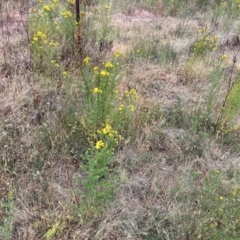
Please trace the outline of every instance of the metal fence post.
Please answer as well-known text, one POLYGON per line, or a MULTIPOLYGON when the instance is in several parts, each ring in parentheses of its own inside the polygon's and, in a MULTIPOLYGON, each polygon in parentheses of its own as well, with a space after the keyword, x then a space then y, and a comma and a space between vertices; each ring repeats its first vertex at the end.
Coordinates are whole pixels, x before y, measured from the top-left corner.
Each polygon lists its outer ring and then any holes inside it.
POLYGON ((76 21, 79 25, 80 19, 80 0, 76 0, 76 21))

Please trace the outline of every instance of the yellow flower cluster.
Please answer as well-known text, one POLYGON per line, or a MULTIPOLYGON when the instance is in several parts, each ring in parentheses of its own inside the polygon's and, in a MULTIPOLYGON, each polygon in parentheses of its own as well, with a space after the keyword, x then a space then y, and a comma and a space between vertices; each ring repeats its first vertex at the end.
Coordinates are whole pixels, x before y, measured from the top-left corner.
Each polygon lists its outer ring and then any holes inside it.
POLYGON ((40 31, 36 31, 38 32, 35 34, 34 33, 33 39, 33 43, 39 41, 37 40, 41 40, 45 42, 43 43, 47 43, 46 38, 46 34, 40 31))
POLYGON ((107 11, 108 10, 110 9, 109 5, 106 4, 104 7, 107 11))
POLYGON ((196 44, 195 42, 193 49, 194 53, 199 54, 203 54, 207 52, 208 51, 215 51, 217 48, 217 42, 218 36, 205 36, 201 37, 199 41, 198 40, 196 44))
POLYGON ((51 63, 54 64, 54 65, 57 69, 59 66, 59 65, 55 60, 51 60, 51 63))
MULTIPOLYGON (((94 74, 98 75, 98 74, 102 77, 106 77, 110 75, 110 74, 107 70, 109 70, 113 68, 115 66, 110 62, 109 61, 105 63, 104 66, 106 69, 106 70, 102 69, 101 71, 98 66, 94 66, 93 69, 94 74)), ((85 62, 87 62, 88 64, 89 60, 88 62, 86 58, 85 62)), ((88 65, 86 63, 84 64, 88 65)))
POLYGON ((126 93, 126 97, 134 96, 132 97, 136 98, 138 97, 138 96, 137 92, 135 88, 133 88, 129 91, 126 91, 125 95, 126 93))
POLYGON ((235 187, 236 188, 233 188, 232 194, 235 198, 237 194, 239 189, 235 187))
POLYGON ((75 4, 75 0, 67 0, 67 2, 71 4, 75 4))
POLYGON ((64 11, 66 12, 62 12, 61 15, 65 18, 72 17, 72 13, 69 11, 64 11))
POLYGON ((105 135, 109 135, 111 137, 116 137, 116 136, 120 137, 120 136, 117 131, 113 129, 111 125, 107 123, 104 128, 100 129, 102 130, 98 130, 98 133, 102 134, 100 133, 103 133, 105 135))
POLYGON ((40 31, 37 31, 36 36, 37 37, 42 38, 40 39, 45 39, 46 38, 46 34, 40 31))
POLYGON ((110 124, 106 124, 106 125, 102 130, 103 133, 105 134, 109 134, 111 132, 112 128, 110 124))
POLYGON ((59 46, 59 43, 58 42, 54 42, 52 39, 49 43, 50 46, 59 46))
MULTIPOLYGON (((106 142, 113 142, 118 145, 120 138, 121 140, 121 136, 116 130, 115 131, 112 127, 108 122, 103 128, 97 131, 98 134, 104 138, 106 142)), ((97 141, 95 148, 98 149, 100 149, 96 147, 98 146, 99 148, 99 143, 103 143, 102 139, 101 141, 100 139, 99 141, 97 141)))
POLYGON ((224 53, 221 57, 222 61, 223 60, 227 59, 227 55, 225 54, 224 53))
POLYGON ((199 29, 198 28, 197 33, 205 33, 207 31, 207 27, 203 27, 199 29))
POLYGON ((95 93, 102 93, 102 90, 96 87, 95 87, 92 92, 95 93))
MULTIPOLYGON (((121 139, 121 135, 119 135, 117 131, 113 129, 111 125, 107 123, 104 128, 101 128, 103 129, 97 131, 99 135, 100 134, 106 135, 110 137, 111 137, 112 140, 110 141, 114 141, 116 145, 117 143, 118 145, 118 141, 121 139)), ((104 141, 102 140, 98 140, 95 145, 95 147, 97 150, 100 149, 106 145, 104 141)))
POLYGON ((220 196, 216 198, 216 201, 222 201, 224 198, 221 196, 220 196))
POLYGON ((135 109, 133 105, 130 106, 130 111, 134 112, 135 109))
POLYGON ((108 62, 105 63, 105 67, 108 68, 113 68, 113 64, 112 63, 108 61, 108 62))
POLYGON ((111 75, 108 73, 110 72, 108 72, 105 70, 101 70, 100 75, 103 77, 111 75))
POLYGON ((60 27, 57 21, 54 22, 55 26, 55 28, 58 32, 60 29, 60 27))
POLYGON ((52 10, 50 6, 48 5, 44 5, 43 8, 44 11, 49 12, 52 10))
POLYGON ((85 65, 89 65, 91 59, 89 58, 91 57, 87 57, 83 59, 83 64, 85 65))
POLYGON ((120 111, 122 111, 124 108, 124 104, 121 104, 119 108, 117 109, 120 111))
POLYGON ((117 51, 112 55, 116 57, 117 57, 117 58, 121 56, 121 52, 117 51))
POLYGON ((98 140, 100 141, 97 141, 95 147, 97 150, 105 146, 105 144, 102 140, 98 140))
MULTIPOLYGON (((103 138, 105 138, 105 139, 105 141, 110 141, 106 139, 109 139, 108 138, 103 137, 106 136, 110 137, 111 141, 114 141, 116 145, 117 144, 119 143, 117 142, 121 139, 121 135, 119 135, 117 131, 113 129, 111 125, 107 123, 104 128, 101 128, 103 129, 97 131, 97 133, 101 135, 102 133, 103 138)), ((104 147, 105 145, 106 147, 106 143, 102 140, 98 140, 95 145, 95 148, 98 150, 104 147)))

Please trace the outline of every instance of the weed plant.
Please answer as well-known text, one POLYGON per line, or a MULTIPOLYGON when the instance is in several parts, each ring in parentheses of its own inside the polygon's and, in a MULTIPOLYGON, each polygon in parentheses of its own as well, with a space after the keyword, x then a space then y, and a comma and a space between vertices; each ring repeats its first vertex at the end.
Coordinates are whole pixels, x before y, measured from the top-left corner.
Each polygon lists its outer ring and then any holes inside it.
MULTIPOLYGON (((124 92, 119 91, 118 87, 122 79, 123 73, 124 58, 120 52, 115 52, 107 61, 96 62, 90 51, 83 59, 79 58, 76 64, 79 77, 77 86, 83 97, 80 102, 81 109, 72 111, 72 107, 68 106, 67 116, 59 118, 67 132, 66 144, 70 146, 70 151, 75 155, 82 158, 85 164, 80 167, 86 173, 86 178, 83 182, 83 192, 84 196, 80 208, 80 215, 85 218, 101 211, 105 202, 111 198, 116 186, 113 174, 110 174, 110 166, 113 161, 115 152, 126 130, 134 110, 134 106, 137 98, 137 94, 136 89, 130 89, 124 92)), ((88 37, 99 43, 102 48, 106 48, 102 45, 109 43, 111 36, 111 29, 109 23, 109 14, 110 8, 108 4, 101 5, 99 9, 93 8, 94 16, 89 15, 88 20, 85 12, 81 12, 81 16, 86 22, 75 23, 73 14, 67 8, 67 4, 61 4, 58 0, 50 2, 41 1, 37 9, 31 9, 32 14, 31 19, 35 23, 29 26, 32 32, 31 51, 36 68, 47 74, 52 73, 48 76, 60 75, 63 81, 72 81, 71 73, 61 64, 68 53, 74 54, 76 42, 76 31, 79 35, 79 26, 82 34, 87 29, 88 37)), ((57 133, 49 131, 48 128, 43 128, 45 133, 44 141, 49 149, 53 149, 53 143, 56 144, 59 138, 57 133)), ((47 232, 47 237, 55 234, 56 226, 47 232)), ((87 54, 86 48, 81 54, 87 54)), ((68 5, 73 3, 69 0, 68 5)))
POLYGON ((207 29, 208 28, 204 27, 197 30, 197 40, 194 44, 191 51, 193 55, 194 58, 197 58, 206 55, 208 52, 217 50, 217 42, 218 36, 212 36, 207 33, 207 29))
POLYGON ((164 63, 162 64, 174 63, 177 59, 177 54, 176 52, 170 44, 163 41, 161 42, 158 40, 153 40, 150 44, 149 41, 142 40, 135 46, 133 52, 129 55, 133 55, 136 58, 135 61, 138 61, 142 59, 145 60, 155 63, 164 63))
POLYGON ((34 63, 36 69, 43 71, 48 74, 55 74, 60 72, 58 71, 64 71, 64 66, 60 66, 60 62, 69 54, 73 54, 75 42, 75 34, 77 27, 73 14, 68 8, 67 3, 63 4, 58 1, 39 1, 36 7, 30 9, 30 19, 29 23, 30 41, 31 52, 34 63))
POLYGON ((234 171, 228 171, 215 170, 209 172, 207 176, 203 176, 202 171, 190 172, 187 185, 182 185, 182 190, 177 190, 176 200, 181 201, 183 204, 180 211, 181 215, 176 216, 176 221, 184 221, 183 232, 184 230, 183 236, 189 236, 189 239, 194 239, 198 238, 203 239, 220 239, 225 238, 234 239, 238 239, 239 233, 239 210, 237 206, 239 197, 239 183, 238 170, 234 171), (188 186, 193 186, 195 186, 194 190, 188 186))
POLYGON ((83 83, 81 88, 84 91, 86 100, 85 109, 82 121, 84 121, 88 132, 88 138, 89 146, 84 156, 88 163, 87 165, 82 167, 88 176, 84 184, 86 192, 87 204, 93 204, 91 208, 95 209, 100 206, 108 199, 111 198, 115 184, 110 173, 109 166, 111 165, 115 151, 124 133, 131 116, 134 111, 134 107, 137 97, 137 93, 135 89, 130 89, 130 90, 120 94, 117 87, 121 78, 121 74, 122 58, 119 52, 113 54, 112 62, 108 61, 101 66, 93 66, 89 57, 86 57, 83 61, 83 65, 81 72, 83 83))
POLYGON ((9 191, 5 198, 1 200, 0 205, 0 206, 4 213, 1 220, 0 231, 0 238, 8 240, 12 239, 11 238, 11 234, 13 230, 13 221, 14 223, 13 214, 15 210, 16 212, 16 207, 14 203, 14 190, 9 190, 9 191))

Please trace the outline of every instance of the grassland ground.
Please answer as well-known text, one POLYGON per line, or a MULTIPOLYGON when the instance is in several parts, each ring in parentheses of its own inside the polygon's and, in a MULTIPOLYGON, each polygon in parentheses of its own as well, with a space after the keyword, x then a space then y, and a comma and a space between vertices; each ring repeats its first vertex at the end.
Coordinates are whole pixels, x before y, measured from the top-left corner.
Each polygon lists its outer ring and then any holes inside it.
POLYGON ((186 1, 187 6, 180 1, 114 1, 95 2, 81 12, 81 17, 87 21, 82 25, 85 39, 82 54, 72 51, 75 47, 72 23, 70 19, 74 18, 74 9, 70 0, 64 9, 54 1, 39 1, 39 8, 46 17, 53 18, 54 7, 62 13, 55 18, 64 25, 51 25, 41 17, 34 21, 38 10, 37 3, 30 6, 18 5, 12 11, 15 1, 0 2, 0 34, 0 51, 4 53, 0 59, 0 239, 18 240, 43 239, 94 239, 98 240, 125 239, 143 240, 192 239, 240 239, 240 177, 239 173, 240 145, 240 124, 239 120, 240 96, 239 58, 240 4, 237 0, 230 3, 222 1, 186 1), (41 44, 52 47, 46 54, 41 44), (105 78, 113 85, 101 84, 105 78), (104 98, 103 90, 108 91, 109 98, 104 98), (112 99, 114 104, 110 104, 106 99, 112 99), (45 37, 51 34, 51 41, 45 37))

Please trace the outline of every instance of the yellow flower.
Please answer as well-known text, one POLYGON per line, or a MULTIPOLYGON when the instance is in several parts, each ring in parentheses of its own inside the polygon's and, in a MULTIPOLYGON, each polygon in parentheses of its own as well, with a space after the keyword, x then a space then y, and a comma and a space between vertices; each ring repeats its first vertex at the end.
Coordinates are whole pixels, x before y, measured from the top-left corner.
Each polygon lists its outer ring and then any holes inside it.
POLYGON ((50 46, 57 46, 58 44, 59 43, 55 43, 52 39, 49 43, 50 46))
POLYGON ((226 53, 225 55, 224 53, 221 57, 222 60, 225 60, 227 57, 226 53))
POLYGON ((132 88, 129 93, 133 95, 137 95, 136 89, 132 88))
POLYGON ((43 7, 44 11, 48 11, 47 12, 51 11, 51 10, 50 6, 46 5, 43 7))
POLYGON ((70 17, 72 17, 72 13, 69 11, 67 11, 60 14, 65 18, 70 17))
POLYGON ((83 60, 83 64, 88 65, 90 61, 90 59, 91 58, 87 57, 83 60))
POLYGON ((57 63, 56 62, 54 66, 57 68, 59 67, 59 64, 57 63))
POLYGON ((121 104, 119 108, 117 109, 120 111, 122 111, 124 108, 124 104, 121 104))
POLYGON ((39 39, 36 37, 34 37, 33 40, 36 41, 39 39))
POLYGON ((135 110, 133 105, 131 105, 130 108, 131 111, 134 111, 135 110))
POLYGON ((99 69, 99 68, 100 67, 96 66, 92 69, 97 72, 99 69))
POLYGON ((221 195, 220 197, 218 197, 214 200, 218 201, 222 201, 224 199, 221 195))
POLYGON ((138 53, 140 53, 140 50, 138 49, 135 51, 138 53))
POLYGON ((37 31, 37 32, 35 36, 41 38, 41 39, 45 39, 46 38, 46 34, 40 31, 37 31))
POLYGON ((12 190, 10 190, 7 195, 7 196, 9 200, 13 200, 14 196, 14 191, 12 190))
POLYGON ((215 226, 214 222, 213 224, 212 222, 210 225, 211 228, 214 228, 215 226))
POLYGON ((100 72, 100 75, 104 77, 105 76, 109 76, 109 73, 107 71, 103 70, 100 72))
POLYGON ((109 5, 106 4, 104 7, 107 11, 108 10, 110 9, 109 5))
POLYGON ((71 4, 75 4, 75 0, 67 0, 67 2, 71 4))
POLYGON ((95 147, 96 149, 100 149, 100 148, 104 147, 105 143, 101 140, 99 140, 98 142, 97 140, 95 147))
POLYGON ((119 137, 120 139, 120 135, 117 134, 119 133, 115 130, 111 130, 111 132, 109 132, 109 136, 112 137, 119 137))
POLYGON ((117 51, 113 54, 116 58, 117 57, 121 56, 121 52, 117 51))
POLYGON ((93 93, 102 93, 102 90, 97 87, 96 87, 93 89, 93 93))
POLYGON ((66 76, 68 74, 67 71, 63 71, 62 74, 66 76))
POLYGON ((102 129, 102 132, 105 134, 107 134, 111 132, 112 128, 110 124, 106 124, 105 128, 102 129))
POLYGON ((105 65, 106 68, 113 68, 113 64, 110 62, 106 62, 105 65))
POLYGON ((237 194, 238 190, 239 189, 235 187, 232 192, 232 196, 233 194, 234 198, 237 194))
POLYGON ((132 88, 131 90, 126 92, 126 97, 130 97, 132 94, 136 99, 137 97, 137 93, 136 89, 132 88))

